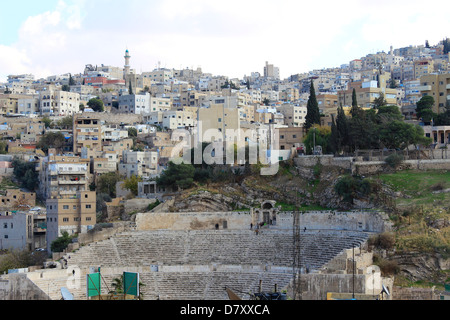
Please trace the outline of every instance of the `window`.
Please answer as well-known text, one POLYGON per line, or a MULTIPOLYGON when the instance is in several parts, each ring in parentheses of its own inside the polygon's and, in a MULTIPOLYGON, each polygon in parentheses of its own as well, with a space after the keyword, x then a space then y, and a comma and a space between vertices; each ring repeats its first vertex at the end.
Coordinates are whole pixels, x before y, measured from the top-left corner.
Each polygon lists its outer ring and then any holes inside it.
POLYGON ((63 218, 63 222, 68 222, 69 220, 69 218, 63 218))
POLYGON ((63 205, 63 209, 66 210, 70 209, 69 208, 69 206, 67 205, 63 205))
POLYGON ((86 221, 91 221, 91 217, 86 217, 86 221))
POLYGON ((90 209, 91 207, 91 205, 89 203, 87 206, 86 204, 86 209, 90 209))

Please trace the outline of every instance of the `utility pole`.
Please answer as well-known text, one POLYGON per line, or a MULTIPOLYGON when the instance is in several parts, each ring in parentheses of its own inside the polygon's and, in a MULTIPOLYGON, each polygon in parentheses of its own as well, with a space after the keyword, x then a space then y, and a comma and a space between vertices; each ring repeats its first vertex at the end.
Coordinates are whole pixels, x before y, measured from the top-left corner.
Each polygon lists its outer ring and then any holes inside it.
POLYGON ((299 300, 302 300, 301 279, 301 241, 300 230, 300 214, 298 209, 297 196, 297 190, 295 190, 295 200, 296 208, 293 214, 293 251, 294 249, 293 258, 294 256, 293 263, 293 299, 297 301, 297 296, 299 293, 299 300))

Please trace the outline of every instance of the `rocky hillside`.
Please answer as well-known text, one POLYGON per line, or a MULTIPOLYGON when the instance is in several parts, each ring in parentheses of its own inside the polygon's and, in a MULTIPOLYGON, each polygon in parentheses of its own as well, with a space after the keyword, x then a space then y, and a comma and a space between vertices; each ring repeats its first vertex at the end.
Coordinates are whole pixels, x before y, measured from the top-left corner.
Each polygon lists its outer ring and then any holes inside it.
MULTIPOLYGON (((357 178, 370 184, 370 192, 364 193, 357 189, 352 190, 350 200, 336 191, 336 184, 344 177, 348 177, 348 173, 339 168, 327 167, 296 168, 295 166, 284 164, 275 176, 246 175, 238 178, 234 177, 221 182, 198 184, 194 187, 175 194, 174 198, 153 210, 176 211, 218 211, 247 210, 251 207, 258 207, 263 200, 275 200, 282 210, 325 210, 329 209, 342 210, 371 208, 383 210, 388 213, 396 228, 394 242, 389 249, 379 248, 379 264, 389 264, 391 268, 385 268, 386 272, 395 273, 399 285, 441 285, 445 282, 450 282, 449 271, 450 243, 450 213, 449 209, 450 197, 450 177, 448 172, 417 172, 409 171, 357 178)), ((349 188, 355 188, 352 184, 349 188)))

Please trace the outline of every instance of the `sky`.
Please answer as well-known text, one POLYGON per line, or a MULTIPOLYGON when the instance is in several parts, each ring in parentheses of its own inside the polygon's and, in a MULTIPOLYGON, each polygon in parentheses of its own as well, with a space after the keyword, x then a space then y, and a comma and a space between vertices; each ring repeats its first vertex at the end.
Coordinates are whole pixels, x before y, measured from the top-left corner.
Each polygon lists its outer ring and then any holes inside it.
POLYGON ((235 78, 241 78, 254 72, 262 73, 266 62, 280 68, 281 78, 317 69, 336 67, 369 54, 412 45, 424 45, 427 39, 432 46, 450 35, 449 5, 445 1, 429 0, 425 3, 421 0, 379 0, 375 1, 359 0, 323 0, 319 1, 277 0, 121 0, 43 0, 39 1, 15 0, 0 3, 0 82, 6 81, 7 76, 13 74, 32 74, 37 78, 67 73, 78 74, 83 72, 86 64, 124 67, 124 50, 129 49, 131 57, 131 67, 139 73, 153 70, 159 65, 170 69, 191 68, 201 67, 203 72, 235 78))

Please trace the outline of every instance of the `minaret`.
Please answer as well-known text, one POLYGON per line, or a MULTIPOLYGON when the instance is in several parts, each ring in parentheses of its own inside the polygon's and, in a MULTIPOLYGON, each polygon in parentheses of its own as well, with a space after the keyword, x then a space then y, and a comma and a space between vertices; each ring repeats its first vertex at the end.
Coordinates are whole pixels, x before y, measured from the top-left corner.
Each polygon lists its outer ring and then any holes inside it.
POLYGON ((125 57, 124 55, 125 60, 124 73, 124 78, 126 78, 126 74, 127 76, 130 72, 130 59, 131 57, 129 53, 129 52, 128 48, 125 52, 125 57))

